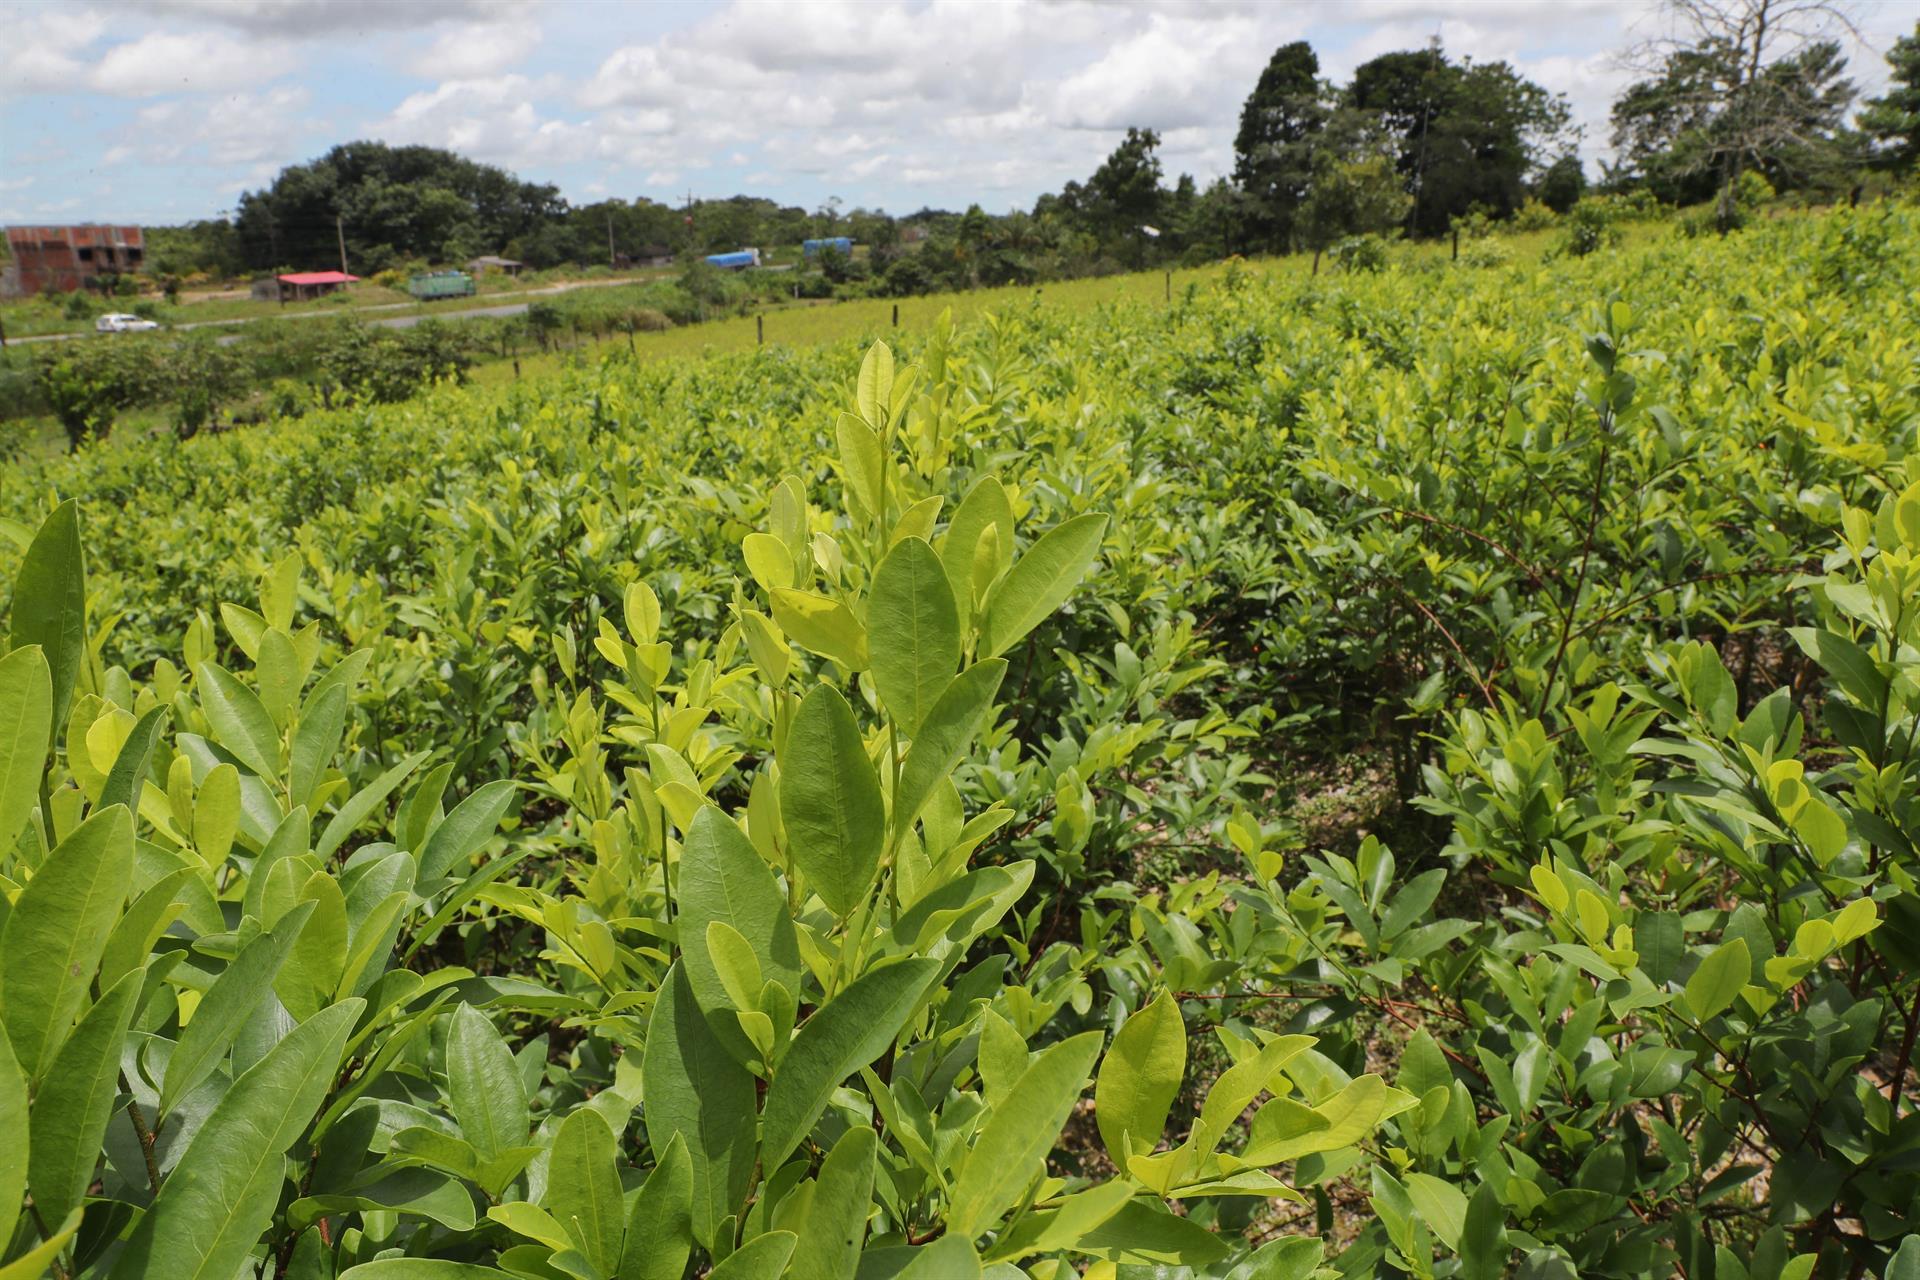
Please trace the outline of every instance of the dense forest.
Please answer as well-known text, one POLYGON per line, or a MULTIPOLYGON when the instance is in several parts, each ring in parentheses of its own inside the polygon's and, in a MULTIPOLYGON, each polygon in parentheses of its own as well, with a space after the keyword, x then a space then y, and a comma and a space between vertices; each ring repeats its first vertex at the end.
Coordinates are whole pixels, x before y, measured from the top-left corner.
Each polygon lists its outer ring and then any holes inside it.
MULTIPOLYGON (((1345 85, 1326 80, 1312 46, 1299 40, 1276 50, 1241 109, 1230 175, 1203 186, 1184 173, 1168 185, 1154 130, 1133 128, 1093 173, 1006 215, 926 209, 903 216, 828 201, 814 210, 747 195, 670 204, 643 196, 571 205, 557 189, 436 148, 359 141, 343 144, 242 196, 235 217, 155 232, 159 270, 237 277, 254 271, 335 263, 342 251, 358 273, 500 252, 539 267, 798 243, 804 237, 847 235, 870 250, 860 262, 833 264, 844 275, 874 274, 895 294, 1085 274, 1165 260, 1201 261, 1241 253, 1323 248, 1346 236, 1374 233, 1443 236, 1465 217, 1511 218, 1532 202, 1562 213, 1589 191, 1566 96, 1526 78, 1508 64, 1452 57, 1440 46, 1382 54, 1358 67, 1345 85), (916 239, 930 252, 905 252, 916 239)), ((1912 168, 1920 131, 1920 28, 1892 50, 1893 86, 1848 122, 1858 96, 1838 43, 1703 21, 1687 38, 1653 52, 1611 111, 1613 161, 1592 183, 1607 194, 1645 191, 1669 205, 1718 201, 1716 218, 1736 219, 1741 179, 1755 173, 1776 191, 1842 198, 1876 173, 1912 168)))

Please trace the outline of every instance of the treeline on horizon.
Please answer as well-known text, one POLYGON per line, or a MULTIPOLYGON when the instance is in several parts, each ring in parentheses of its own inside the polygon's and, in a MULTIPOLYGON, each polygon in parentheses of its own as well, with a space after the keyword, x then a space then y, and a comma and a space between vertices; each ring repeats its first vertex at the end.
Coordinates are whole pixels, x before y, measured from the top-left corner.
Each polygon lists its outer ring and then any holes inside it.
MULTIPOLYGON (((1167 186, 1153 130, 1133 129, 1094 173, 1007 215, 925 209, 903 217, 829 201, 816 211, 748 195, 671 205, 644 197, 571 205, 554 185, 522 181, 506 171, 437 148, 351 141, 243 196, 233 218, 151 230, 153 269, 164 274, 233 277, 270 270, 328 268, 342 255, 359 275, 502 254, 539 268, 796 244, 804 238, 846 235, 869 249, 861 262, 830 261, 830 275, 870 278, 887 293, 1015 283, 1243 253, 1320 250, 1345 237, 1371 234, 1444 235, 1463 218, 1508 219, 1531 202, 1564 213, 1590 191, 1566 97, 1520 75, 1509 63, 1450 58, 1441 46, 1383 54, 1360 66, 1343 86, 1323 78, 1312 46, 1299 40, 1276 50, 1241 110, 1231 174, 1203 188, 1185 173, 1167 186)), ((1858 94, 1837 41, 1810 39, 1785 47, 1749 19, 1780 0, 1747 0, 1747 4, 1693 12, 1695 38, 1663 47, 1612 107, 1614 159, 1590 186, 1604 193, 1644 192, 1669 206, 1710 203, 1724 224, 1738 218, 1737 189, 1757 174, 1775 191, 1842 199, 1879 174, 1910 172, 1920 145, 1920 25, 1892 49, 1892 87, 1848 122, 1858 94)))

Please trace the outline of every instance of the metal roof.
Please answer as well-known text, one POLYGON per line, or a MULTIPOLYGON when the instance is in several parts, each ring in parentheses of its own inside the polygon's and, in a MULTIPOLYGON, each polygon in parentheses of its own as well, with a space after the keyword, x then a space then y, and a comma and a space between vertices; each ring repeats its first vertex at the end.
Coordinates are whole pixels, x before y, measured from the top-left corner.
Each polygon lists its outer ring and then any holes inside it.
POLYGON ((69 245, 75 248, 108 246, 121 247, 143 247, 143 232, 140 226, 89 225, 54 225, 11 226, 6 229, 6 237, 10 244, 22 247, 38 248, 48 245, 69 245))
POLYGON ((296 285, 342 284, 359 281, 360 277, 337 271, 322 271, 284 274, 277 277, 281 282, 296 285))

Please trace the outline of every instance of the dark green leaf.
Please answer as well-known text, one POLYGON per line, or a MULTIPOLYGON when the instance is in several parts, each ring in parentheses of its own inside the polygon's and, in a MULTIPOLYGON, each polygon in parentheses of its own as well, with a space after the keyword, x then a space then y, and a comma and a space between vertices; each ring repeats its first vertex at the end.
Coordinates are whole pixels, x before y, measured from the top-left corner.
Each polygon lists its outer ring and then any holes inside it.
POLYGON ((642 1067, 644 1117, 649 1143, 655 1151, 665 1151, 676 1136, 684 1141, 691 1169, 693 1232, 700 1244, 711 1249, 722 1221, 734 1214, 744 1199, 755 1162, 755 1084, 752 1076, 728 1053, 712 1033, 694 997, 682 964, 675 964, 660 987, 649 1024, 642 1067))
POLYGON ((140 1221, 112 1272, 113 1280, 231 1280, 268 1225, 285 1179, 286 1154, 312 1121, 333 1081, 348 1034, 364 1006, 357 998, 331 1007, 291 1031, 262 1060, 236 1080, 201 1127, 146 1215, 140 1221))
MULTIPOLYGON (((682 961, 699 1006, 708 1013, 733 1007, 707 945, 707 926, 718 920, 738 931, 752 946, 763 980, 776 981, 790 991, 799 991, 801 964, 796 933, 782 892, 770 868, 735 823, 715 807, 703 806, 690 824, 679 863, 678 934, 683 950, 682 961)), ((715 1020, 738 1056, 754 1057, 743 1034, 726 1035, 731 1020, 715 1020)))
POLYGON ((910 959, 882 965, 866 972, 834 996, 799 1028, 767 1091, 763 1129, 763 1168, 777 1168, 801 1143, 825 1107, 831 1094, 843 1081, 876 1059, 894 1040, 941 965, 934 959, 910 959))
POLYGON ((1089 570, 1098 554, 1109 517, 1099 514, 1086 514, 1061 523, 1037 540, 994 587, 984 605, 981 626, 983 641, 981 657, 1002 655, 1069 598, 1089 570))
POLYGON ((471 1005, 462 1003, 453 1013, 446 1047, 447 1101, 464 1137, 485 1162, 526 1141, 529 1124, 528 1101, 512 1053, 486 1015, 471 1005))
MULTIPOLYGON (((48 515, 25 552, 13 585, 9 650, 39 645, 49 669, 52 700, 51 730, 55 732, 65 722, 85 655, 86 635, 86 598, 84 560, 77 503, 69 499, 48 515)), ((54 742, 50 735, 45 745, 50 750, 54 742)))
POLYGON ((875 880, 885 835, 885 813, 879 783, 847 701, 835 688, 820 683, 806 697, 795 714, 781 758, 780 810, 793 861, 807 877, 807 883, 836 914, 844 918, 854 910, 875 880))
POLYGON ((939 560, 927 542, 910 536, 894 546, 876 571, 868 601, 867 621, 872 675, 881 700, 904 734, 912 736, 953 678, 961 656, 961 635, 953 594, 939 560))
POLYGON ((878 1138, 875 1130, 864 1125, 847 1130, 836 1142, 821 1166, 805 1233, 801 1235, 786 1273, 786 1280, 854 1280, 871 1206, 878 1138))
POLYGON ((677 1133, 657 1156, 657 1164, 637 1195, 624 1234, 618 1280, 681 1280, 692 1248, 692 1168, 685 1139, 677 1133))
POLYGON ((83 1005, 131 880, 133 852, 131 817, 126 806, 99 809, 61 842, 22 890, 0 928, 0 1016, 19 1065, 31 1081, 42 1077, 83 1005))
POLYGON ((31 815, 48 756, 53 727, 52 683, 43 650, 37 645, 14 650, 0 657, 0 857, 12 849, 17 836, 31 815))
POLYGON ((465 864, 494 833, 512 802, 518 784, 508 781, 495 781, 482 786, 457 805, 433 831, 420 855, 420 883, 429 885, 447 875, 457 872, 464 877, 470 869, 465 864))
POLYGON ((1008 667, 1002 659, 988 659, 972 665, 948 685, 924 719, 902 765, 899 788, 895 798, 894 825, 904 832, 919 814, 938 785, 949 777, 994 707, 994 700, 1008 667))
POLYGON ((61 1048, 34 1101, 28 1146, 31 1156, 29 1180, 37 1212, 47 1221, 63 1220, 69 1212, 82 1204, 98 1163, 117 1091, 122 1051, 143 984, 144 969, 126 974, 84 1015, 61 1048))
POLYGON ((622 1191, 617 1167, 614 1135, 599 1114, 589 1108, 573 1111, 561 1125, 553 1141, 546 1192, 542 1204, 573 1238, 578 1248, 601 1274, 612 1275, 619 1264, 624 1227, 622 1191))

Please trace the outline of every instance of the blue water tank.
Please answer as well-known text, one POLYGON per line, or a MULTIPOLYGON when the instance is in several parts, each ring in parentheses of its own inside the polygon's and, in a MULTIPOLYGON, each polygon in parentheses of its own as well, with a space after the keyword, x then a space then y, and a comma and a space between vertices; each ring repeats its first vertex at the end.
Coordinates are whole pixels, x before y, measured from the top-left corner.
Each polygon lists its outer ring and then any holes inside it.
POLYGON ((704 259, 707 263, 720 268, 737 270, 760 265, 760 255, 756 247, 733 252, 709 255, 704 259))
POLYGON ((802 245, 804 257, 813 257, 825 249, 830 248, 845 256, 851 256, 852 241, 849 236, 823 238, 804 240, 802 245))

